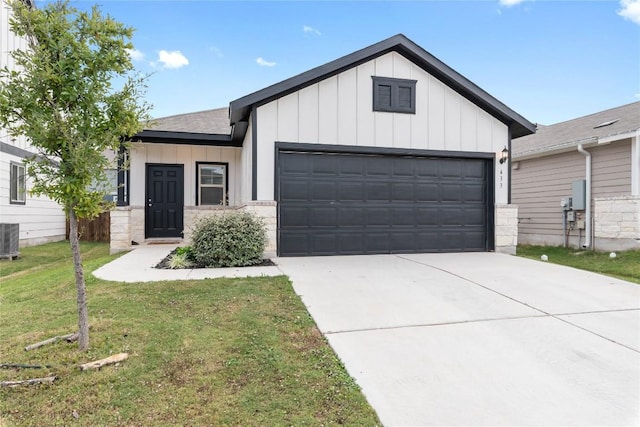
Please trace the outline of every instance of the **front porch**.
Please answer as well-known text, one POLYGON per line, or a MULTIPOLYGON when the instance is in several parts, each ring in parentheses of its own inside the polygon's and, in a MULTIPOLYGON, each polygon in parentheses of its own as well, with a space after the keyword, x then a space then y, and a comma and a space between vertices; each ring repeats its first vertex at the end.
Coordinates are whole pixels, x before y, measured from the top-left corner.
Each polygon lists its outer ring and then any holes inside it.
POLYGON ((220 215, 230 211, 248 211, 254 213, 263 220, 267 228, 268 243, 265 249, 265 258, 276 257, 276 238, 277 234, 276 205, 275 201, 252 201, 236 206, 184 206, 184 228, 183 237, 156 239, 158 238, 146 238, 145 233, 145 206, 120 206, 111 211, 110 215, 111 219, 111 237, 110 252, 115 253, 131 249, 137 245, 145 245, 161 243, 175 243, 179 245, 189 245, 193 226, 199 218, 214 215, 220 215))

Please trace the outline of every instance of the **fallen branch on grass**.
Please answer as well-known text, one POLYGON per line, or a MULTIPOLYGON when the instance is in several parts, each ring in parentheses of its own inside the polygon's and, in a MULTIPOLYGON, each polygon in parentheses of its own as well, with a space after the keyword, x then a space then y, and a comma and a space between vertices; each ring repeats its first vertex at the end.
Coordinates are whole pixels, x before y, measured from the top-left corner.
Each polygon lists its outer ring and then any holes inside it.
POLYGON ((91 369, 98 369, 103 366, 120 362, 126 360, 128 357, 128 353, 120 353, 115 355, 99 360, 87 363, 80 365, 80 369, 84 371, 91 369))
POLYGON ((25 380, 11 381, 4 381, 0 382, 0 387, 14 387, 22 385, 32 385, 46 383, 52 384, 56 380, 57 376, 49 376, 51 377, 37 378, 25 380))
POLYGON ((60 336, 56 336, 52 338, 33 344, 29 345, 25 347, 25 351, 27 351, 35 349, 45 345, 50 344, 57 342, 61 340, 65 340, 68 342, 72 342, 78 340, 78 335, 77 333, 71 334, 60 336))
POLYGON ((51 366, 49 365, 33 365, 27 364, 7 363, 0 363, 0 368, 3 369, 9 369, 13 368, 24 369, 36 369, 51 368, 51 366))

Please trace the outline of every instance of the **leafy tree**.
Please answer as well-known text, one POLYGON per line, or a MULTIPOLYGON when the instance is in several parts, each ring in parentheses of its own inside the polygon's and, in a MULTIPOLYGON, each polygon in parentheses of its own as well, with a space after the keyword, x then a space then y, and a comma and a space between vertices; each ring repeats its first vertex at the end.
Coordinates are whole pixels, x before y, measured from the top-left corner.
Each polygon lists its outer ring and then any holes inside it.
POLYGON ((17 70, 0 69, 0 125, 8 129, 11 136, 25 135, 39 154, 25 161, 32 185, 31 192, 37 195, 45 195, 56 201, 63 207, 70 224, 70 244, 73 255, 77 292, 79 348, 85 351, 89 344, 86 290, 78 236, 78 219, 95 217, 106 208, 104 198, 107 190, 105 170, 114 163, 103 154, 111 150, 116 153, 124 135, 133 135, 141 129, 141 122, 148 118, 149 105, 141 98, 146 88, 146 78, 136 74, 129 55, 133 30, 105 15, 95 5, 90 12, 81 11, 69 5, 68 0, 49 3, 42 9, 32 7, 22 0, 9 0, 8 4, 14 13, 9 25, 13 32, 26 40, 27 49, 12 51, 17 70))

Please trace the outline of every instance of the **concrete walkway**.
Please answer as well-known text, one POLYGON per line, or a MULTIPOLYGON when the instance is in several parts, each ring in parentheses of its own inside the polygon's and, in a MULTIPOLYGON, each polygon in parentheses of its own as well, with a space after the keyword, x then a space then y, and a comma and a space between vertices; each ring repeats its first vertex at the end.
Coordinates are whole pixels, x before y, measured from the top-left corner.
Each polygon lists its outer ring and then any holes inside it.
POLYGON ((280 258, 277 263, 288 276, 322 331, 386 426, 489 426, 640 425, 640 285, 565 267, 494 253, 473 253, 297 258, 280 258))
POLYGON ((178 245, 170 245, 160 244, 156 245, 140 246, 98 269, 93 272, 94 276, 104 280, 133 283, 140 282, 209 279, 227 277, 247 277, 276 276, 284 274, 275 266, 265 266, 233 268, 178 269, 180 270, 159 269, 153 268, 178 245))

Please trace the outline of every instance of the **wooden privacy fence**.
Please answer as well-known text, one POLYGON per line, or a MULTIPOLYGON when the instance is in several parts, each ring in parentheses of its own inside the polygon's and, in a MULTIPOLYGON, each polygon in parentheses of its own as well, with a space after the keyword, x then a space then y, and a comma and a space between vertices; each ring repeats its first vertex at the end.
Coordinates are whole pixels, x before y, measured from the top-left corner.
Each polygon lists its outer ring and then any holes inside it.
MULTIPOLYGON (((90 220, 86 219, 79 219, 78 222, 79 237, 81 241, 101 242, 110 243, 110 211, 101 213, 98 217, 90 220)), ((70 230, 69 222, 67 219, 66 224, 66 238, 68 241, 70 230)))

